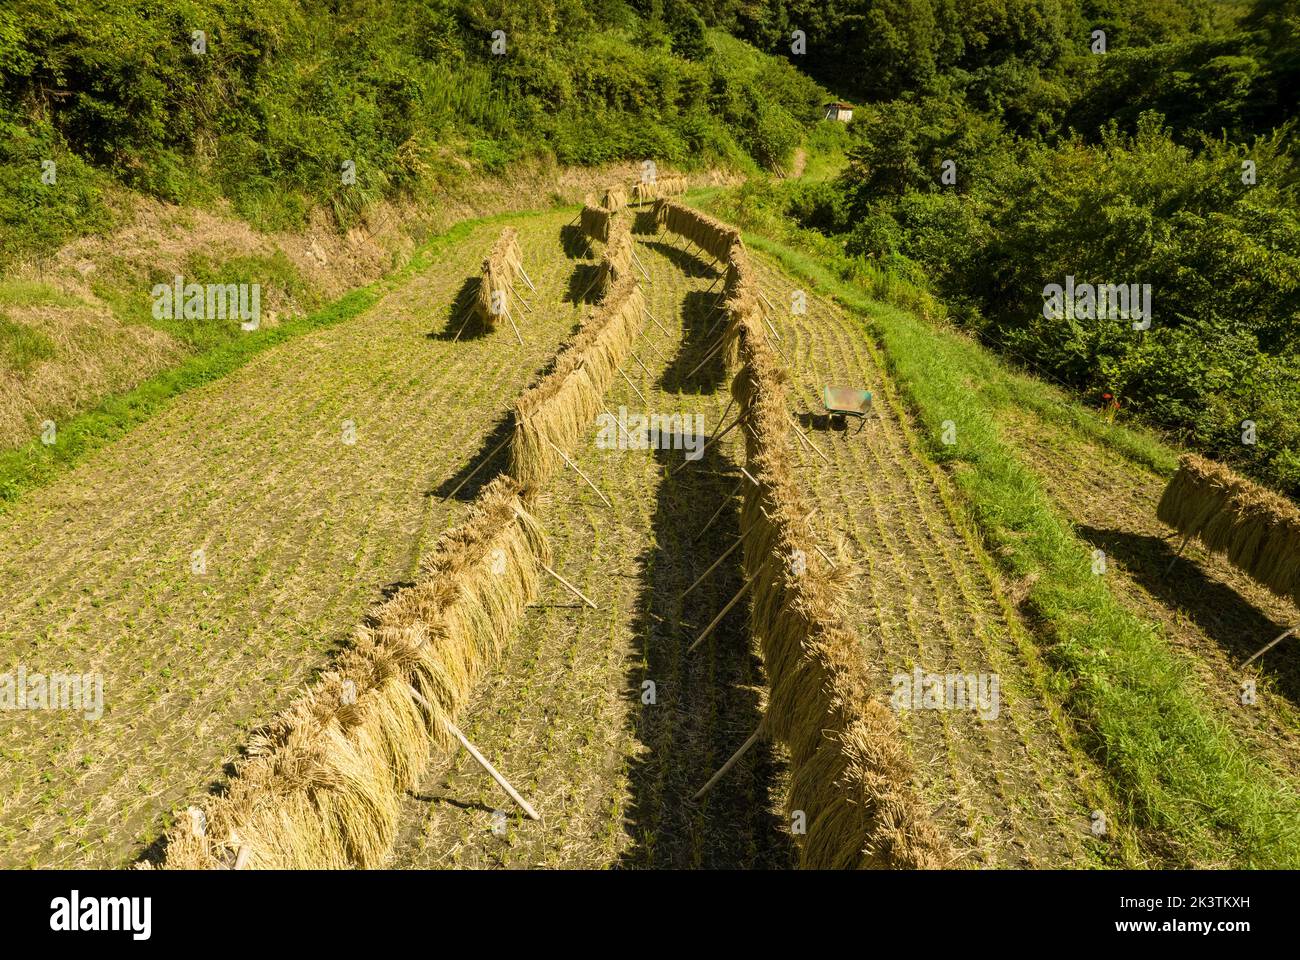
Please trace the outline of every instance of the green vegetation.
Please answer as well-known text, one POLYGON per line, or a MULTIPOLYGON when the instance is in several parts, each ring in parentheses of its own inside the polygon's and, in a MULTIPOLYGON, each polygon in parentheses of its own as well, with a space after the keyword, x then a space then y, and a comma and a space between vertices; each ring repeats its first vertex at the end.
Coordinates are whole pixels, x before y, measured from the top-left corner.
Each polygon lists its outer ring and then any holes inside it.
POLYGON ((119 184, 162 199, 197 203, 228 196, 239 213, 260 228, 291 229, 302 225, 312 208, 326 206, 342 227, 354 223, 361 209, 382 197, 420 197, 475 170, 495 174, 519 158, 551 157, 566 165, 646 158, 691 169, 717 163, 748 170, 785 164, 828 94, 794 67, 706 26, 691 4, 679 0, 585 4, 570 0, 340 0, 324 15, 305 0, 267 0, 252 7, 235 0, 97 3, 19 0, 0 11, 0 256, 44 254, 72 235, 105 229, 119 184), (47 159, 56 162, 56 184, 40 179, 47 159), (355 164, 355 184, 344 183, 344 164, 355 164))
MULTIPOLYGON (((869 24, 909 22, 889 71, 871 72, 852 126, 846 168, 831 182, 752 187, 733 201, 729 215, 770 232, 784 219, 822 236, 817 248, 878 297, 930 316, 946 316, 1037 373, 1075 389, 1091 403, 1110 406, 1294 496, 1300 495, 1300 152, 1295 139, 1296 80, 1300 78, 1300 2, 1264 0, 1242 5, 1009 1, 982 6, 979 17, 942 0, 831 4, 809 30, 808 68, 819 74, 853 50, 853 29, 863 30, 868 51, 887 36, 869 24), (1129 316, 1048 315, 1046 287, 1075 285, 1150 285, 1150 329, 1135 329, 1129 316), (1107 30, 1106 55, 1091 51, 1093 29, 1107 30)), ((805 23, 799 3, 766 3, 792 23, 805 23)))

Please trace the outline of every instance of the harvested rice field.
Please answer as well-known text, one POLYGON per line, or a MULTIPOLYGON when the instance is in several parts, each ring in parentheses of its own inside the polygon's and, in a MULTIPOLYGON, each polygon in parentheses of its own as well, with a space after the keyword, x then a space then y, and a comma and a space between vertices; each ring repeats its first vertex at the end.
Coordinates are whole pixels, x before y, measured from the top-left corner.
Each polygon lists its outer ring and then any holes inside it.
MULTIPOLYGON (((226 376, 194 390, 0 513, 0 653, 33 669, 102 674, 105 711, 94 720, 66 711, 0 715, 0 865, 29 866, 752 869, 808 867, 1078 868, 1181 865, 1195 859, 1137 816, 1070 697, 1070 681, 1047 657, 1052 631, 1024 601, 1032 581, 1012 574, 953 470, 933 458, 912 396, 895 381, 886 347, 865 322, 692 206, 666 202, 612 213, 595 208, 493 217, 431 255, 359 315, 277 344, 226 376), (849 383, 873 394, 861 423, 826 416, 820 388, 849 383)), ((1125 608, 1169 637, 1227 729, 1282 778, 1297 774, 1295 678, 1276 658, 1255 665, 1261 705, 1244 712, 1232 673, 1257 640, 1280 632, 1294 612, 1222 560, 1192 545, 1163 577, 1174 548, 1154 512, 1165 482, 1158 473, 1028 414, 1004 436, 1081 540, 1114 558, 1105 585, 1125 608)))

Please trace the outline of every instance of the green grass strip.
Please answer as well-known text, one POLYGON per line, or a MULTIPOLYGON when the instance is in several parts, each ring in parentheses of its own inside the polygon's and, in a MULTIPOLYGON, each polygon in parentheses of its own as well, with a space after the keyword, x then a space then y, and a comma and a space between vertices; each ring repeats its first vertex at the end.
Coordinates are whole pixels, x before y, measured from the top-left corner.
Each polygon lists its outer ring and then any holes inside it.
POLYGON ((920 430, 935 460, 947 462, 978 526, 1010 573, 1030 584, 1026 601, 1039 626, 1054 686, 1080 728, 1081 739, 1106 772, 1123 809, 1113 813, 1139 829, 1156 855, 1189 865, 1282 868, 1300 867, 1300 798, 1293 784, 1251 756, 1230 730, 1202 706, 1207 699, 1185 661, 1173 652, 1155 625, 1127 611, 1093 570, 1091 548, 1075 535, 1069 523, 1054 510, 1038 479, 999 438, 999 418, 1013 418, 1018 404, 1050 411, 1052 424, 1084 431, 1155 466, 1170 467, 1170 451, 1142 435, 1110 425, 1082 411, 1063 413, 1057 391, 1013 371, 972 339, 870 299, 813 257, 784 244, 746 234, 745 243, 776 258, 788 270, 856 314, 885 352, 885 364, 920 421, 920 430), (941 443, 946 420, 956 425, 956 445, 941 443))

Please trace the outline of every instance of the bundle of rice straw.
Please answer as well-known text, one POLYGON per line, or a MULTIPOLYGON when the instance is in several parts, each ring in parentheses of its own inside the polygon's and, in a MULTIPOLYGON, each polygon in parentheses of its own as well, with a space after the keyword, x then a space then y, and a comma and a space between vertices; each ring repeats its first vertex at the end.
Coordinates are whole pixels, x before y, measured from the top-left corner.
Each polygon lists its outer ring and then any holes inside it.
POLYGON ((630 227, 624 218, 614 217, 610 223, 608 240, 597 268, 597 274, 594 284, 600 292, 600 298, 604 299, 612 288, 623 278, 632 274, 633 256, 633 242, 630 227))
POLYGON ((526 498, 564 465, 559 450, 569 455, 603 407, 603 397, 639 336, 643 322, 644 296, 634 277, 629 274, 618 280, 601 303, 591 311, 572 340, 559 351, 552 369, 517 400, 514 409, 515 432, 510 445, 510 473, 523 487, 526 498))
POLYGON ((495 665, 524 609, 537 593, 537 562, 551 563, 544 532, 528 511, 518 483, 500 476, 485 487, 463 522, 442 536, 427 560, 417 585, 401 591, 375 611, 374 626, 357 629, 351 647, 251 744, 248 757, 239 761, 226 794, 203 801, 203 819, 186 817, 168 833, 165 868, 230 868, 245 847, 248 867, 284 869, 378 867, 391 848, 404 792, 414 789, 429 757, 430 740, 443 751, 457 744, 445 723, 462 707, 479 674, 495 665))
POLYGON ((1225 466, 1193 454, 1185 454, 1165 490, 1157 509, 1158 518, 1186 536, 1197 536, 1209 550, 1226 555, 1230 562, 1278 595, 1290 598, 1300 606, 1300 511, 1293 502, 1231 471, 1225 466))
POLYGON ((606 191, 601 206, 612 212, 617 212, 623 209, 627 206, 628 201, 626 192, 622 186, 618 185, 612 185, 606 191))
POLYGON ((671 196, 678 196, 687 192, 689 182, 685 176, 677 175, 666 175, 651 181, 639 181, 632 186, 633 203, 639 204, 671 196))
POLYGON ((791 760, 790 810, 804 810, 808 825, 800 850, 800 866, 818 869, 871 868, 940 868, 952 860, 951 851, 927 815, 912 783, 913 774, 893 712, 872 697, 860 642, 840 616, 840 584, 847 562, 835 570, 815 564, 816 546, 806 519, 812 512, 794 483, 786 452, 790 426, 783 374, 762 329, 762 322, 742 284, 733 303, 741 313, 733 320, 741 363, 732 391, 745 417, 746 467, 759 485, 746 484, 741 519, 745 571, 752 584, 751 626, 762 650, 771 693, 766 718, 768 729, 787 746, 791 760), (802 572, 791 562, 794 557, 808 558, 802 572))
POLYGON ((609 237, 609 225, 612 214, 610 210, 598 206, 584 205, 580 215, 580 227, 583 234, 591 239, 607 242, 609 237))
POLYGON ((684 237, 719 261, 725 261, 733 245, 740 243, 739 231, 705 214, 678 203, 660 199, 654 206, 654 216, 656 225, 684 237))
POLYGON ((506 227, 483 262, 478 286, 472 308, 480 324, 487 330, 495 330, 497 321, 507 308, 509 294, 513 292, 515 280, 522 272, 522 258, 516 228, 506 227))

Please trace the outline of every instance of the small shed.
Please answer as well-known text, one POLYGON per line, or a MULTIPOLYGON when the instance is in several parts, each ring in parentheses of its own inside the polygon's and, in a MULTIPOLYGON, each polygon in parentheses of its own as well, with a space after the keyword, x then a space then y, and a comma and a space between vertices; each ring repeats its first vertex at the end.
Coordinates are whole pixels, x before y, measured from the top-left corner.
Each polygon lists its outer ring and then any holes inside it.
POLYGON ((846 102, 836 101, 825 104, 825 120, 837 120, 841 122, 847 123, 852 120, 853 114, 853 106, 846 102))

